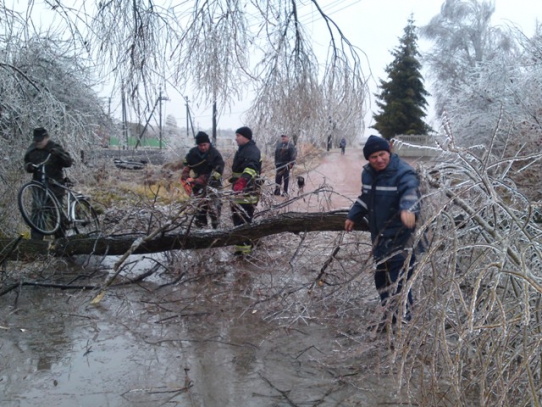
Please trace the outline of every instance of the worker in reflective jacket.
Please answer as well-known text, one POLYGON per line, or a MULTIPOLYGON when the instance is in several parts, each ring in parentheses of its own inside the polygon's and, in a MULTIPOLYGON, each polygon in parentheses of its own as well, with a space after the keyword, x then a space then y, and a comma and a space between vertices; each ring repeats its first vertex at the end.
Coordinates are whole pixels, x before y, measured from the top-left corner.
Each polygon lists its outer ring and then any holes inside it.
MULTIPOLYGON (((253 219, 255 210, 259 197, 259 178, 261 170, 261 155, 260 151, 252 139, 252 132, 250 128, 246 127, 242 127, 236 130, 236 142, 238 146, 238 150, 235 155, 232 166, 232 175, 231 182, 233 187, 234 195, 232 202, 232 218, 234 226, 238 226, 247 223, 251 223, 253 219)), ((253 245, 251 241, 246 241, 236 246, 234 254, 240 256, 251 255, 253 245)))
POLYGON ((376 269, 374 277, 375 285, 380 297, 385 314, 381 322, 372 327, 381 332, 386 331, 390 323, 394 325, 397 321, 408 322, 411 318, 412 293, 408 289, 404 304, 400 304, 400 294, 413 274, 416 257, 423 249, 421 241, 415 242, 414 235, 416 227, 416 221, 421 212, 419 187, 420 182, 416 171, 407 163, 391 152, 391 147, 386 139, 371 134, 362 150, 368 163, 363 168, 361 177, 362 183, 361 194, 352 206, 345 222, 345 229, 348 233, 353 230, 355 223, 361 223, 365 217, 370 230, 376 269))

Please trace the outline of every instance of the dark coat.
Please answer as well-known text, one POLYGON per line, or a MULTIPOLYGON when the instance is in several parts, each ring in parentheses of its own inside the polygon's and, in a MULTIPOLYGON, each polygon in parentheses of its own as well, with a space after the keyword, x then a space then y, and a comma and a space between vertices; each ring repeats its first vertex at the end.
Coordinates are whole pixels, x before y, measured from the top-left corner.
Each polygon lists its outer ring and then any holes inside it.
POLYGON ((276 144, 275 155, 275 165, 277 168, 282 167, 288 164, 294 164, 296 159, 297 153, 296 147, 290 142, 284 143, 280 141, 276 144))
POLYGON ((408 210, 418 217, 420 210, 419 178, 414 169, 395 154, 391 154, 389 165, 383 171, 377 172, 368 163, 364 167, 362 173, 362 192, 348 213, 348 218, 358 224, 365 217, 367 217, 374 247, 374 253, 375 257, 386 256, 396 249, 405 247, 414 230, 404 227, 400 218, 401 210, 408 210))
POLYGON ((33 172, 33 178, 35 180, 40 180, 40 174, 32 171, 32 166, 29 164, 38 164, 44 161, 50 153, 51 156, 45 166, 45 171, 48 177, 53 179, 59 183, 63 183, 64 177, 63 168, 71 167, 73 161, 69 153, 62 148, 63 147, 51 140, 50 140, 43 149, 37 149, 34 141, 27 150, 24 157, 24 167, 27 172, 33 172))
POLYGON ((255 182, 256 178, 261 174, 261 154, 259 149, 253 140, 250 140, 249 142, 239 147, 234 157, 232 165, 232 183, 236 181, 240 177, 246 178, 248 182, 248 185, 255 182))
POLYGON ((232 165, 232 177, 230 181, 233 187, 236 181, 241 177, 247 180, 246 186, 243 188, 244 196, 237 196, 233 202, 250 204, 254 205, 258 203, 260 184, 260 180, 262 160, 260 151, 253 140, 250 140, 249 142, 239 147, 234 157, 232 165))
POLYGON ((218 150, 217 150, 212 144, 206 154, 200 152, 197 146, 190 149, 183 161, 184 165, 189 167, 196 175, 198 177, 203 175, 208 177, 213 170, 223 175, 225 163, 222 156, 218 150))

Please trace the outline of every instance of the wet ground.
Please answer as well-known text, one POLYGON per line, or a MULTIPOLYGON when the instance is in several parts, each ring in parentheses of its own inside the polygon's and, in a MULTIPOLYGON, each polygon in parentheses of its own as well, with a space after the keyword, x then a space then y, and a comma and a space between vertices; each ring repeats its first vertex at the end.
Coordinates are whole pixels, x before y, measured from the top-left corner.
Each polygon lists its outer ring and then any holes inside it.
MULTIPOLYGON (((326 372, 313 359, 331 353, 329 331, 318 324, 277 330, 272 324, 263 324, 258 315, 246 314, 242 316, 230 310, 203 309, 198 312, 191 311, 167 325, 159 323, 161 316, 157 315, 149 320, 141 314, 146 312, 144 304, 118 298, 108 300, 98 307, 65 303, 66 298, 31 290, 25 295, 32 298, 32 310, 22 305, 20 311, 9 316, 10 330, 2 335, 2 353, 3 365, 0 385, 2 389, 1 406, 150 406, 169 405, 192 406, 268 406, 297 405, 342 405, 355 390, 338 384, 335 377, 326 372)), ((362 401, 361 393, 355 399, 362 401)), ((78 296, 77 302, 85 297, 78 296)))
MULTIPOLYGON (((89 305, 96 292, 25 286, 0 297, 0 407, 55 406, 196 406, 200 407, 267 406, 347 406, 402 405, 401 400, 392 389, 393 378, 381 364, 388 352, 385 338, 376 338, 367 333, 353 337, 352 331, 363 329, 367 322, 377 318, 378 301, 372 287, 372 275, 366 272, 359 278, 349 277, 348 273, 355 274, 366 257, 355 233, 341 239, 354 258, 341 257, 336 272, 330 267, 326 283, 319 292, 314 279, 340 237, 338 233, 323 233, 316 236, 279 236, 267 239, 259 249, 260 259, 252 262, 234 262, 229 248, 181 254, 176 270, 165 267, 144 282, 110 290, 98 305, 89 305), (341 293, 332 279, 345 281, 353 288, 341 293)), ((349 207, 360 191, 360 174, 363 163, 361 150, 349 149, 345 156, 334 150, 316 170, 306 176, 305 192, 328 184, 338 193, 326 198, 309 197, 293 205, 293 210, 324 210, 349 207)), ((80 258, 67 267, 57 267, 67 281, 82 273, 92 273, 94 261, 103 269, 111 268, 117 258, 89 259, 80 258)), ((171 258, 165 255, 146 259, 134 258, 136 274, 156 264, 166 264, 171 258)))

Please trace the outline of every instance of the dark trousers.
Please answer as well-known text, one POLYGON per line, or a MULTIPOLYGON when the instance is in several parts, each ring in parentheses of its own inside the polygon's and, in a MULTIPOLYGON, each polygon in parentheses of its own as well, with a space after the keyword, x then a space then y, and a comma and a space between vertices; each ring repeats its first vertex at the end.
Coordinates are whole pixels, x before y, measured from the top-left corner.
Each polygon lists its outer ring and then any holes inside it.
MULTIPOLYGON (((246 223, 252 223, 254 215, 256 205, 248 204, 237 204, 233 203, 231 207, 232 214, 232 218, 234 226, 238 226, 242 225, 246 223)), ((252 249, 253 243, 249 240, 247 240, 235 246, 235 251, 243 254, 248 254, 252 249)))
POLYGON ((212 227, 215 229, 218 227, 221 210, 221 202, 216 203, 212 202, 209 198, 204 198, 202 202, 198 207, 196 217, 196 221, 200 226, 207 225, 207 216, 209 215, 211 222, 212 227))
MULTIPOLYGON (((377 266, 374 278, 376 288, 380 296, 381 302, 383 306, 393 312, 392 322, 395 323, 397 320, 397 315, 401 315, 401 304, 388 303, 392 301, 397 302, 399 295, 402 291, 403 287, 413 274, 413 267, 415 260, 415 256, 413 253, 408 265, 408 269, 405 276, 405 262, 407 258, 406 254, 398 254, 377 266)), ((410 320, 410 307, 414 301, 410 290, 407 295, 406 314, 402 317, 406 320, 410 320)))
POLYGON ((222 204, 220 201, 219 197, 214 194, 207 192, 206 188, 195 190, 194 194, 198 201, 196 216, 196 221, 198 226, 202 226, 207 225, 207 216, 209 216, 211 220, 211 224, 214 229, 218 227, 221 211, 222 204))
POLYGON ((284 193, 288 193, 289 181, 290 170, 288 166, 287 165, 279 169, 277 169, 275 181, 277 186, 278 190, 284 181, 283 191, 284 193))

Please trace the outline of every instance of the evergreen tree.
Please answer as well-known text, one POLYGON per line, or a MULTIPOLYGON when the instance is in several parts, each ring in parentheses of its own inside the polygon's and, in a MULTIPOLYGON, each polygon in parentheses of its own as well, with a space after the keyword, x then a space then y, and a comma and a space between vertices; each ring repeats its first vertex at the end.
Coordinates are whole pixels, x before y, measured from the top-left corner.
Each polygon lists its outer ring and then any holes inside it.
POLYGON ((426 115, 425 111, 427 104, 426 97, 430 94, 424 89, 423 78, 420 72, 421 65, 417 58, 418 57, 416 28, 412 16, 404 30, 404 34, 400 41, 400 45, 391 53, 395 58, 393 62, 385 68, 389 81, 380 80, 380 93, 374 95, 379 99, 375 102, 382 112, 374 115, 375 123, 371 128, 376 129, 382 136, 388 140, 397 135, 404 134, 415 135, 428 133, 431 129, 423 120, 426 115))

